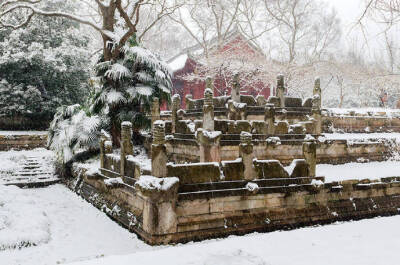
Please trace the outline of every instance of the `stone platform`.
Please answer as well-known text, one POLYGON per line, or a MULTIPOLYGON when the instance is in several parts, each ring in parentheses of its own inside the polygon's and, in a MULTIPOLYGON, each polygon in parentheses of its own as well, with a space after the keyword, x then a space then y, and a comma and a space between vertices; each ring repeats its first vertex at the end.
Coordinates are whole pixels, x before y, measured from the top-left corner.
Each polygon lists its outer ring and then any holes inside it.
POLYGON ((5 151, 13 149, 16 150, 27 150, 37 148, 45 148, 47 144, 47 132, 44 131, 42 132, 18 131, 0 131, 0 151, 5 151))

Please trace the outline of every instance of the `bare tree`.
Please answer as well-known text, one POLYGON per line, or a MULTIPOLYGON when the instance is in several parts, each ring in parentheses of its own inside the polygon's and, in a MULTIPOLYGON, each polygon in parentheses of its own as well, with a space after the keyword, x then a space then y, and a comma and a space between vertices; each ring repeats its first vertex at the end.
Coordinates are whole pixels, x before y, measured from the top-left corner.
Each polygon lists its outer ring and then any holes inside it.
POLYGON ((277 46, 281 47, 280 42, 285 46, 283 53, 286 59, 290 64, 299 58, 305 58, 320 59, 323 53, 333 46, 340 38, 341 33, 340 28, 340 22, 334 9, 327 11, 323 3, 319 3, 314 0, 263 0, 266 16, 272 17, 278 26, 276 31, 272 31, 273 37, 277 36, 277 46))
POLYGON ((385 24, 389 27, 396 24, 400 21, 400 0, 364 0, 365 4, 365 8, 364 11, 359 19, 359 23, 363 23, 363 20, 368 16, 378 22, 385 24))
POLYGON ((174 12, 180 5, 177 1, 169 0, 77 0, 78 4, 82 6, 81 13, 69 13, 57 10, 53 11, 45 10, 41 8, 41 3, 46 0, 6 0, 0 4, 0 27, 5 27, 15 29, 23 27, 31 21, 32 17, 38 15, 50 17, 64 17, 88 26, 100 34, 103 43, 102 48, 105 61, 115 60, 119 56, 121 49, 132 35, 136 34, 139 40, 143 39, 147 32, 166 16, 174 12), (13 19, 16 13, 21 14, 21 10, 25 11, 25 16, 20 19, 13 19))

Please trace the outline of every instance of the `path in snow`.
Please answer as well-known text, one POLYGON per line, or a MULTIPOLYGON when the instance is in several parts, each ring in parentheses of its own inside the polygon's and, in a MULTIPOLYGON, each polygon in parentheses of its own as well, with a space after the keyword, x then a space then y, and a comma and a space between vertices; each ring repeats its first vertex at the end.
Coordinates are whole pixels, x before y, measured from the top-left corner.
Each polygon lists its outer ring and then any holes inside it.
POLYGON ((34 186, 39 186, 53 184, 59 180, 54 174, 54 168, 53 164, 54 156, 54 152, 41 148, 32 150, 16 151, 8 151, 0 152, 0 184, 10 185, 27 186, 29 187, 34 186))
POLYGON ((138 239, 136 235, 129 232, 110 219, 102 212, 95 208, 62 185, 57 184, 46 188, 34 189, 21 189, 14 186, 0 186, 0 246, 12 246, 21 241, 34 243, 38 245, 19 249, 0 250, 0 264, 9 265, 19 264, 42 265, 72 262, 110 255, 126 254, 151 248, 138 239))

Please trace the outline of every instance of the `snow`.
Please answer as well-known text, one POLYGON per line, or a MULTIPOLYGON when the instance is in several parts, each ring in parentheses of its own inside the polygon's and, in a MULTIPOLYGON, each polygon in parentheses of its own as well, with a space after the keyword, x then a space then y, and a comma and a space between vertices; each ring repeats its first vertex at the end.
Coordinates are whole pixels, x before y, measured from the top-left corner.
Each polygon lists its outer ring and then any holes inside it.
POLYGON ((209 131, 205 130, 202 128, 198 128, 195 134, 196 139, 198 134, 201 131, 204 136, 205 137, 209 139, 215 139, 223 134, 222 133, 221 131, 209 131))
POLYGON ((99 171, 100 165, 100 161, 99 157, 95 157, 97 158, 90 159, 86 161, 83 163, 77 162, 73 163, 73 168, 75 169, 79 168, 83 168, 87 169, 86 174, 92 176, 101 172, 99 171))
POLYGON ((247 107, 247 103, 240 103, 233 101, 231 102, 233 102, 233 106, 238 109, 243 109, 247 107))
POLYGON ((187 123, 187 126, 192 133, 195 133, 195 123, 191 121, 187 123))
POLYGON ((154 123, 154 125, 156 125, 163 128, 165 127, 165 122, 162 120, 156 120, 154 123))
POLYGON ((326 140, 363 140, 363 141, 367 140, 388 139, 396 139, 397 142, 400 143, 400 133, 327 133, 323 135, 326 140))
POLYGON ((357 116, 369 116, 370 113, 371 115, 372 116, 382 116, 382 115, 390 117, 399 117, 400 115, 400 111, 397 109, 377 108, 330 108, 326 111, 332 116, 350 116, 352 112, 353 113, 357 116))
POLYGON ((398 258, 397 249, 400 243, 400 231, 398 227, 400 216, 364 220, 355 222, 339 223, 323 226, 261 234, 255 233, 245 236, 231 236, 225 239, 210 240, 198 243, 193 243, 160 249, 149 252, 139 252, 128 255, 114 256, 76 263, 72 265, 126 265, 137 264, 144 265, 161 263, 165 265, 254 265, 321 265, 335 265, 339 264, 350 265, 374 265, 378 264, 393 265, 398 264, 398 258))
POLYGON ((21 189, 9 186, 0 186, 0 245, 9 245, 14 242, 32 242, 38 245, 19 249, 10 249, 0 252, 0 264, 15 265, 19 264, 40 265, 66 263, 98 258, 103 256, 128 254, 141 250, 152 249, 137 238, 135 235, 122 228, 97 209, 63 186, 58 184, 47 188, 39 189, 21 189))
POLYGON ((12 136, 17 135, 47 135, 47 131, 1 131, 0 129, 0 135, 12 136))
POLYGON ((204 94, 213 94, 213 90, 211 88, 207 88, 204 90, 204 94))
POLYGON ((143 188, 143 189, 152 190, 160 190, 158 191, 166 190, 170 189, 172 186, 179 182, 179 179, 175 177, 159 178, 152 176, 141 175, 139 179, 135 184, 135 186, 137 185, 143 188))
POLYGON ((281 143, 280 138, 278 137, 270 137, 266 139, 266 142, 272 144, 280 145, 281 143))
POLYGON ((135 149, 136 154, 137 153, 135 156, 129 155, 127 156, 127 160, 134 162, 138 164, 139 164, 140 168, 143 170, 151 171, 152 165, 151 159, 148 157, 144 148, 139 148, 141 149, 135 149))
POLYGON ((121 177, 116 177, 118 178, 113 178, 105 179, 104 182, 107 186, 113 186, 119 184, 124 184, 124 182, 121 177))
POLYGON ((246 184, 246 189, 252 192, 255 191, 256 191, 260 188, 259 187, 256 183, 250 182, 246 184))
POLYGON ((132 126, 132 123, 128 121, 125 121, 121 123, 121 126, 132 126))
POLYGON ((292 175, 293 171, 298 163, 300 162, 298 161, 303 161, 303 159, 294 159, 289 166, 285 167, 285 170, 289 173, 287 174, 292 175))
MULTIPOLYGON (((0 152, 0 185, 2 182, 2 177, 6 177, 10 176, 14 172, 18 172, 16 171, 22 170, 22 165, 25 160, 32 157, 35 157, 45 165, 47 164, 50 165, 54 158, 54 152, 50 151, 43 148, 39 148, 32 150, 16 151, 12 150, 5 152, 0 152)), ((52 172, 54 168, 49 167, 47 168, 42 168, 43 171, 47 171, 52 172)))
POLYGON ((304 139, 306 141, 312 141, 316 139, 312 136, 313 135, 307 134, 304 139))
POLYGON ((184 68, 185 65, 188 58, 188 56, 187 54, 183 54, 181 55, 180 55, 174 59, 169 63, 169 66, 172 70, 172 72, 175 72, 184 68))
POLYGON ((0 251, 7 249, 20 248, 28 246, 37 245, 48 243, 51 237, 49 229, 49 221, 46 215, 42 211, 42 209, 35 207, 35 202, 32 197, 28 196, 20 189, 14 186, 6 186, 0 185, 0 251))
POLYGON ((384 177, 388 177, 399 176, 400 168, 400 161, 385 161, 383 162, 354 163, 349 163, 341 165, 318 164, 316 170, 316 174, 319 176, 324 176, 327 183, 328 182, 355 179, 379 179, 384 177))

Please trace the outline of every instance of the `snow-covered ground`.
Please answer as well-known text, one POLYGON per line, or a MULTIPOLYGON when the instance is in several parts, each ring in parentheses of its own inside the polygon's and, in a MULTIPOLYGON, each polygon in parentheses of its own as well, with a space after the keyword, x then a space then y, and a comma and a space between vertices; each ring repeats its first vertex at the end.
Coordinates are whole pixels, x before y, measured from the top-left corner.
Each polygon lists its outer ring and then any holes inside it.
POLYGON ((75 263, 73 265, 129 265, 133 264, 148 265, 158 264, 169 265, 275 265, 379 265, 398 265, 398 247, 400 243, 400 230, 398 226, 400 222, 400 216, 393 217, 379 218, 354 222, 340 223, 319 227, 307 228, 290 231, 261 234, 256 233, 241 237, 233 236, 226 239, 214 240, 171 247, 150 252, 138 252, 133 254, 121 256, 115 256, 75 263))
POLYGON ((40 265, 63 263, 91 259, 105 255, 120 255, 151 249, 148 245, 137 239, 136 235, 128 232, 110 219, 103 213, 60 184, 40 189, 22 189, 12 186, 0 186, 0 247, 7 250, 0 250, 0 264, 9 265, 19 264, 40 265), (9 249, 13 246, 36 245, 19 249, 9 249))
POLYGON ((145 244, 135 236, 112 221, 104 214, 61 185, 56 185, 43 189, 21 189, 14 187, 0 186, 0 244, 10 244, 10 242, 33 241, 38 245, 20 249, 9 249, 0 251, 0 264, 21 264, 38 265, 71 263, 77 265, 115 265, 148 264, 179 265, 183 264, 200 265, 316 265, 355 265, 398 264, 397 250, 400 243, 400 231, 398 227, 400 216, 381 218, 287 231, 261 234, 255 233, 243 237, 234 236, 224 239, 211 240, 174 246, 158 247, 151 247, 145 244))
MULTIPOLYGON (((14 172, 18 171, 23 166, 23 162, 28 159, 33 157, 43 162, 48 165, 52 165, 51 164, 54 158, 54 154, 53 152, 43 148, 39 148, 32 150, 14 151, 16 150, 4 151, 0 152, 0 185, 1 183, 1 177, 5 175, 9 175, 14 172)), ((51 171, 54 169, 52 168, 48 168, 45 170, 51 171)))
MULTIPOLYGON (((319 227, 307 228, 290 231, 261 234, 256 233, 241 237, 232 236, 226 239, 220 239, 174 246, 152 247, 146 244, 111 220, 103 213, 62 185, 55 185, 40 189, 22 189, 12 186, 4 186, 0 184, 0 265, 28 264, 33 265, 59 264, 72 263, 76 265, 92 265, 155 264, 228 265, 299 265, 308 264, 341 265, 398 264, 397 248, 400 244, 400 231, 398 227, 400 216, 344 223, 319 227)), ((317 165, 317 175, 325 176, 327 182, 338 180, 352 179, 377 178, 400 175, 400 161, 388 161, 384 162, 352 163, 342 165, 317 165)), ((23 160, 33 156, 53 160, 53 153, 44 149, 37 149, 30 151, 18 151, 0 152, 0 173, 16 171, 23 160)), ((98 160, 92 159, 86 166, 91 170, 98 168, 98 160)))
POLYGON ((0 129, 0 135, 47 135, 48 132, 46 131, 1 131, 0 129))
POLYGON ((323 141, 324 137, 327 140, 367 140, 386 139, 394 139, 397 141, 395 142, 400 142, 400 133, 325 133, 323 137, 322 135, 319 139, 323 141))
POLYGON ((379 179, 385 177, 389 177, 400 176, 400 161, 386 161, 382 162, 355 163, 349 163, 340 165, 317 164, 316 174, 319 176, 325 176, 326 183, 327 182, 354 179, 379 179))
POLYGON ((399 117, 400 115, 400 111, 399 109, 379 108, 330 108, 325 110, 331 115, 340 116, 349 116, 352 112, 356 115, 360 115, 369 116, 371 113, 371 116, 380 116, 399 117))

